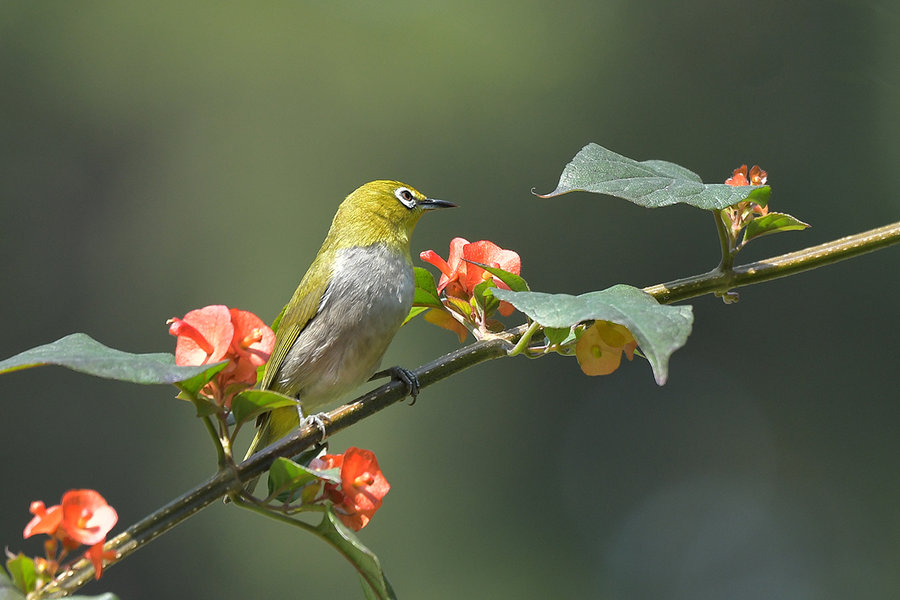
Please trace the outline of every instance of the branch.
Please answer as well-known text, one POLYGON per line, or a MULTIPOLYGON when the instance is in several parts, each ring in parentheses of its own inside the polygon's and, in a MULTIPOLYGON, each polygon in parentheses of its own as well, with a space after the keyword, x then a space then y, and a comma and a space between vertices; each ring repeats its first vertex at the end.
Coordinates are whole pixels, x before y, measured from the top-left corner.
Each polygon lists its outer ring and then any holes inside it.
MULTIPOLYGON (((806 271, 900 243, 900 222, 802 250, 726 270, 720 267, 709 273, 643 288, 660 302, 667 304, 710 293, 720 292, 806 271)), ((259 452, 237 466, 223 468, 205 483, 186 493, 130 527, 106 544, 105 549, 115 551, 120 560, 223 496, 241 491, 242 483, 264 473, 276 457, 297 455, 320 441, 322 433, 316 425, 302 428, 259 452)), ((414 371, 422 389, 474 365, 506 356, 527 329, 523 325, 506 331, 494 338, 482 340, 456 350, 414 371)), ((398 381, 392 381, 329 413, 330 422, 326 426, 326 435, 330 436, 405 398, 406 385, 398 381)), ((88 582, 93 575, 93 569, 89 561, 81 559, 42 590, 38 597, 52 598, 68 595, 88 582)))
POLYGON ((652 295, 661 303, 668 304, 711 293, 724 293, 733 288, 759 283, 821 267, 900 243, 900 222, 891 224, 822 244, 768 259, 736 267, 730 270, 717 269, 709 273, 647 287, 643 290, 652 295))

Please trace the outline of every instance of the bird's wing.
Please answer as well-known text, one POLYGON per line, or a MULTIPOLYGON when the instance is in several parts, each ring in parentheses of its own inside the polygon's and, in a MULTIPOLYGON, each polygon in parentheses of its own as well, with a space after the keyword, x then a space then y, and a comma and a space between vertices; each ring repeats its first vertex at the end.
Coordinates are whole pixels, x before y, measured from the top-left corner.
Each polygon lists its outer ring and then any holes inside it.
MULTIPOLYGON (((328 287, 327 282, 315 288, 307 291, 299 301, 287 304, 273 323, 276 333, 276 342, 275 347, 266 365, 259 389, 271 389, 277 373, 289 351, 303 330, 318 311, 328 287)), ((300 290, 304 287, 301 283, 300 290)))
MULTIPOLYGON (((258 389, 272 389, 277 374, 291 348, 305 328, 318 312, 328 290, 332 276, 331 271, 317 279, 324 282, 311 288, 307 285, 308 281, 317 278, 319 266, 328 262, 321 251, 304 276, 294 295, 271 325, 276 334, 276 342, 275 347, 265 367, 258 389)), ((250 457, 255 451, 268 445, 299 424, 299 414, 294 407, 284 407, 260 415, 257 420, 257 431, 244 460, 250 457)), ((255 479, 245 488, 250 492, 255 486, 255 479)))
MULTIPOLYGON (((276 345, 266 365, 259 389, 271 389, 276 375, 288 352, 306 326, 316 314, 328 288, 328 283, 309 290, 297 302, 293 299, 281 312, 273 323, 273 328, 276 332, 276 345)), ((277 440, 299 424, 299 415, 294 407, 286 407, 261 414, 257 419, 257 430, 245 457, 245 460, 258 450, 277 440)), ((256 478, 245 488, 251 493, 256 484, 256 478)), ((297 291, 305 289, 303 281, 297 291)))

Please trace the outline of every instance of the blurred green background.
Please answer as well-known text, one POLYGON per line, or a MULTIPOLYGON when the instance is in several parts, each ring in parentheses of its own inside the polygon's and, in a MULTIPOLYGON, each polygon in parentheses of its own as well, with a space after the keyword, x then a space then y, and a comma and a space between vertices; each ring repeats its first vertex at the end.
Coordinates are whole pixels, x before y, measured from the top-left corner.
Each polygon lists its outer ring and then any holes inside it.
MULTIPOLYGON (((900 211, 895 182, 900 156, 900 8, 893 2, 518 2, 151 3, 147 4, 4 2, 0 8, 0 225, 2 333, 0 359, 79 330, 117 348, 141 353, 173 350, 165 319, 214 302, 249 309, 270 321, 287 300, 323 238, 338 202, 362 182, 395 177, 462 207, 422 219, 412 249, 445 252, 452 236, 490 240, 519 252, 533 290, 580 293, 622 282, 643 286, 706 271, 717 263, 718 245, 711 217, 686 206, 649 211, 606 197, 578 194, 542 201, 529 192, 553 190, 563 166, 590 140, 636 159, 664 159, 686 165, 709 181, 723 181, 740 163, 761 164, 773 186, 772 206, 814 224, 811 230, 758 240, 737 262, 759 259, 895 221, 900 211)), ((608 378, 585 378, 571 358, 507 359, 474 368, 424 391, 414 408, 399 404, 333 439, 333 451, 353 445, 374 449, 393 488, 377 518, 360 536, 376 552, 401 598, 488 598, 869 598, 894 596, 900 588, 900 394, 897 390, 898 248, 805 274, 745 289, 734 307, 710 297, 693 300, 697 323, 687 346, 672 357, 670 383, 657 388, 647 365, 637 360, 608 378)), ((0 545, 37 555, 40 542, 20 539, 32 499, 55 503, 69 487, 95 487, 120 511, 120 530, 212 474, 215 458, 205 432, 172 388, 120 385, 50 367, 0 376, 0 434, 3 446, 0 545)), ((328 546, 257 516, 217 503, 103 575, 87 592, 113 591, 123 598, 361 597, 354 572, 328 546)), ((457 347, 455 336, 418 320, 400 331, 384 363, 414 367, 457 347)))

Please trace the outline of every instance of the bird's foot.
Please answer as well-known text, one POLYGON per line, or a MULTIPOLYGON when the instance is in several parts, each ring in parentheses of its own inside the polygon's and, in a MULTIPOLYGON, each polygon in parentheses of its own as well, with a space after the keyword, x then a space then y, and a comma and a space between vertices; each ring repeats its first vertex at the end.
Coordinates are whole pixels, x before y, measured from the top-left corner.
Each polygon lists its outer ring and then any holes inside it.
POLYGON ((305 417, 301 416, 301 426, 315 426, 321 433, 320 444, 325 441, 327 432, 326 427, 332 422, 326 412, 321 412, 316 414, 310 415, 305 417))
POLYGON ((370 379, 370 381, 389 376, 394 380, 400 381, 406 385, 407 389, 407 395, 412 398, 410 405, 414 404, 417 398, 420 388, 419 382, 414 372, 403 367, 395 366, 375 373, 370 379))

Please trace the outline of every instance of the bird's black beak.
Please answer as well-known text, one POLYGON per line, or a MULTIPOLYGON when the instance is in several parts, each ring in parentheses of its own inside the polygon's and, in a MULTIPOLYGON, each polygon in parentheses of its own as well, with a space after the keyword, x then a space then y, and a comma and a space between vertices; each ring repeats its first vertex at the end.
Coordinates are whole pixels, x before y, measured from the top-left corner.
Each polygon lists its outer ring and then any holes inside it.
POLYGON ((428 210, 442 208, 450 208, 457 207, 456 204, 448 201, 436 199, 426 198, 426 199, 417 203, 417 206, 423 209, 428 210))

